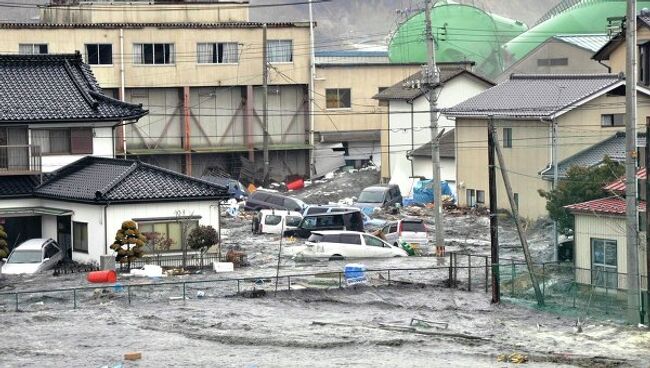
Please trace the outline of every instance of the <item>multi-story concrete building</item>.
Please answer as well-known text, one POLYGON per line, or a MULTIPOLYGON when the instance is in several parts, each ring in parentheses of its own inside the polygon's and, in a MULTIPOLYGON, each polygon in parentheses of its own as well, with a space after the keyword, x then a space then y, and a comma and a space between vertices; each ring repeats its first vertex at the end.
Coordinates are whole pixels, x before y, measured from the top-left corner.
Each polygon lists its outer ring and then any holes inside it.
POLYGON ((248 21, 248 1, 167 1, 163 2, 135 1, 121 3, 70 1, 58 1, 42 8, 40 23, 4 23, 0 25, 0 50, 11 53, 71 53, 80 50, 100 84, 109 93, 128 102, 140 103, 150 111, 149 115, 119 131, 117 154, 139 159, 194 176, 200 176, 210 168, 216 167, 234 172, 243 165, 261 172, 263 165, 263 49, 267 50, 269 87, 268 106, 268 126, 271 176, 282 180, 286 175, 307 173, 309 152, 309 23, 270 23, 266 25, 267 42, 264 46, 264 24, 248 21))

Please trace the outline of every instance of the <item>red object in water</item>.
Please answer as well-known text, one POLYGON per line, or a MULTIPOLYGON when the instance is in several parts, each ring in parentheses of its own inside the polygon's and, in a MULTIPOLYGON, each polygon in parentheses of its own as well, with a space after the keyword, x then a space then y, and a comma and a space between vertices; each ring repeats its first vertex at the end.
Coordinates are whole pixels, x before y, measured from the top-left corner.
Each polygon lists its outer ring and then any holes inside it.
POLYGON ((297 179, 287 184, 287 188, 290 190, 296 190, 304 188, 304 180, 302 179, 297 179))
POLYGON ((103 270, 101 271, 94 271, 87 274, 87 280, 92 283, 115 283, 117 280, 117 273, 113 270, 103 270))

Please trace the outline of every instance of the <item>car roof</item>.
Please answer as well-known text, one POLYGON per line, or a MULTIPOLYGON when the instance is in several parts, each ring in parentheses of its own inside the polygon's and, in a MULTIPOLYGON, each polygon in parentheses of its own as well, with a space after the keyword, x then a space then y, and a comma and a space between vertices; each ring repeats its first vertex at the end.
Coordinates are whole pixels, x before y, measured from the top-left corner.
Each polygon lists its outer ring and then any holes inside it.
POLYGON ((407 222, 424 222, 424 220, 420 218, 412 217, 407 217, 400 220, 398 221, 407 222))
POLYGON ((364 188, 363 191, 382 191, 380 192, 386 191, 390 189, 389 187, 385 186, 375 185, 377 186, 372 186, 364 188))
POLYGON ((266 214, 280 215, 297 216, 303 216, 300 212, 281 209, 263 209, 259 212, 266 214))
POLYGON ((19 250, 41 250, 44 244, 53 239, 45 238, 34 238, 26 241, 22 243, 17 247, 14 249, 19 250))
POLYGON ((315 234, 321 235, 336 234, 350 234, 371 235, 373 234, 368 234, 364 232, 353 231, 341 230, 320 230, 318 231, 313 231, 310 233, 315 234))
POLYGON ((328 212, 309 214, 303 217, 306 217, 304 218, 310 217, 329 216, 338 215, 342 215, 361 212, 360 209, 356 208, 351 208, 341 212, 328 212))

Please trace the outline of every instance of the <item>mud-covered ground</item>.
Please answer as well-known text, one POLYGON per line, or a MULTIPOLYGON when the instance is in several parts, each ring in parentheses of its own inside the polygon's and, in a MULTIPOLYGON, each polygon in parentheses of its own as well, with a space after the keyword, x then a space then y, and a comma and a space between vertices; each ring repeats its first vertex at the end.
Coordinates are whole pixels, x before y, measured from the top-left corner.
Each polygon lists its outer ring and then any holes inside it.
MULTIPOLYGON (((283 278, 276 296, 270 278, 275 276, 281 239, 274 235, 250 235, 250 216, 227 217, 224 213, 223 226, 228 246, 246 252, 250 265, 231 273, 217 275, 212 272, 163 278, 160 283, 252 277, 258 282, 210 282, 187 284, 186 291, 189 300, 181 300, 182 286, 178 284, 155 287, 132 287, 130 307, 126 289, 89 289, 77 293, 78 309, 74 310, 70 291, 20 295, 20 312, 14 312, 14 297, 0 298, 3 349, 0 349, 0 367, 111 367, 120 362, 123 354, 130 351, 142 352, 143 360, 125 363, 125 367, 330 367, 334 366, 389 367, 451 366, 458 367, 507 367, 515 364, 497 362, 497 355, 518 352, 528 356, 528 367, 646 367, 650 358, 650 333, 644 329, 591 320, 584 322, 582 334, 574 332, 576 320, 509 303, 491 306, 489 295, 482 291, 467 292, 461 275, 460 289, 445 288, 447 259, 424 257, 359 260, 369 268, 441 268, 427 271, 395 271, 391 275, 372 273, 369 285, 338 288, 337 276, 328 272, 341 271, 347 262, 303 260, 292 257, 303 246, 301 241, 283 240, 279 275, 302 274, 319 275, 291 278, 292 292, 287 292, 288 280, 283 278), (409 327, 412 318, 449 324, 445 330, 432 324, 409 327), (265 290, 267 294, 257 299, 237 295, 238 286, 240 291, 265 290)), ((444 215, 447 250, 489 254, 488 218, 471 212, 453 211, 444 215)), ((351 173, 340 173, 294 193, 309 204, 349 201, 364 187, 379 181, 377 170, 364 170, 351 173)), ((0 291, 53 289, 88 285, 83 274, 71 274, 54 277, 49 274, 21 276, 0 275, 0 291)), ((527 235, 535 261, 550 260, 550 226, 546 223, 527 224, 527 235)), ((512 222, 505 217, 501 220, 500 237, 503 256, 520 258, 521 252, 512 222)), ((376 217, 391 220, 406 216, 419 216, 425 219, 431 233, 434 228, 430 208, 403 208, 400 214, 376 213, 376 217)), ((120 276, 123 285, 149 283, 149 279, 131 279, 120 276)))

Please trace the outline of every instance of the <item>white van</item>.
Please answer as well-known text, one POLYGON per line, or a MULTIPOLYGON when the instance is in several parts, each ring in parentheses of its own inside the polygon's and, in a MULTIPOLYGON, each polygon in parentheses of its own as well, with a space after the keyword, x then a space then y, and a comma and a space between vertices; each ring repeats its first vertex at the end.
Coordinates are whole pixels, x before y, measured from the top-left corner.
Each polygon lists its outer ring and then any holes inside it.
POLYGON ((293 230, 297 229, 303 218, 300 212, 274 209, 264 209, 257 212, 252 222, 252 232, 255 234, 282 234, 282 231, 293 230))

